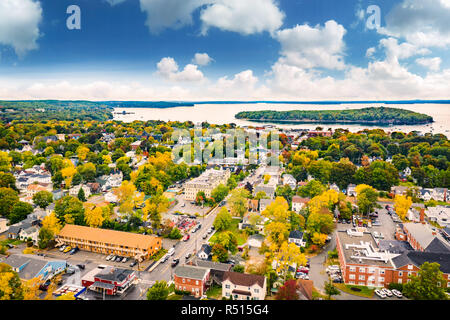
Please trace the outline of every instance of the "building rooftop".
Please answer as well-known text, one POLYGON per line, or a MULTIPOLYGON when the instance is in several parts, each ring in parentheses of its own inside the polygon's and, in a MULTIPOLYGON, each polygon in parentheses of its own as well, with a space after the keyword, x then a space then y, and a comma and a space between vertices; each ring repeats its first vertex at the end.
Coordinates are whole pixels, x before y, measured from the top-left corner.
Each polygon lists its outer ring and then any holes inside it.
POLYGON ((142 249, 145 250, 149 248, 157 246, 157 241, 159 238, 154 236, 111 230, 66 224, 57 236, 78 239, 82 239, 88 241, 93 241, 111 244, 119 246, 124 246, 142 249))
POLYGON ((399 268, 403 266, 411 264, 417 266, 415 267, 420 267, 424 262, 428 262, 432 263, 435 262, 440 265, 440 269, 443 273, 450 274, 450 253, 420 252, 422 251, 409 251, 392 259, 392 261, 396 268, 399 268))
MULTIPOLYGON (((420 245, 425 250, 427 250, 429 245, 437 238, 439 241, 444 243, 446 241, 438 233, 437 231, 433 231, 429 226, 421 223, 414 223, 411 222, 403 224, 403 228, 407 230, 411 235, 420 245)), ((430 247, 430 250, 434 250, 436 247, 436 242, 430 247)), ((445 243, 443 247, 448 247, 445 243)))
POLYGON ((257 284, 261 287, 265 286, 264 285, 265 277, 260 275, 250 274, 241 273, 237 272, 228 271, 224 273, 223 281, 228 280, 232 282, 234 284, 249 287, 255 284, 257 284))
POLYGON ((208 272, 209 272, 209 268, 207 268, 196 266, 182 265, 180 265, 175 268, 174 273, 177 277, 188 278, 192 279, 203 280, 208 272))
POLYGON ((350 232, 341 230, 337 232, 337 236, 341 245, 344 258, 347 264, 364 264, 382 267, 392 267, 391 258, 398 255, 381 251, 378 247, 371 233, 367 232, 350 232))

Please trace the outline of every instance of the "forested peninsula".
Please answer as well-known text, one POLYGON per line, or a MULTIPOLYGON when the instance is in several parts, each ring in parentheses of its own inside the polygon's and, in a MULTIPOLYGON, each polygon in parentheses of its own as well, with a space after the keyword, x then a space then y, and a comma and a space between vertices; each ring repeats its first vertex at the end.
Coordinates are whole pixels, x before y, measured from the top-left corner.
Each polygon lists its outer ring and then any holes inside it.
POLYGON ((303 110, 281 111, 271 111, 273 110, 241 112, 235 115, 235 119, 240 119, 261 122, 275 122, 298 123, 324 123, 331 124, 333 123, 387 125, 412 125, 425 124, 434 122, 433 118, 427 115, 403 109, 382 107, 367 107, 369 108, 338 110, 303 110))

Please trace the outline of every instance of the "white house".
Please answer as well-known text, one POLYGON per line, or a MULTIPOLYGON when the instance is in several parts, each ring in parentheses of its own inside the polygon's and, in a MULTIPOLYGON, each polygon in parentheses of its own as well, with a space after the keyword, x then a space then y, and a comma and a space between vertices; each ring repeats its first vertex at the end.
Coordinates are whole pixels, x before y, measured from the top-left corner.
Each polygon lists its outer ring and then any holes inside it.
POLYGON ((77 197, 80 189, 81 188, 83 189, 85 196, 86 199, 89 198, 89 197, 91 194, 90 188, 85 185, 79 185, 72 187, 69 191, 69 195, 75 197, 77 197))
POLYGON ((434 207, 429 207, 425 212, 430 221, 436 222, 436 223, 445 228, 446 227, 450 226, 450 206, 438 206, 434 207))
POLYGON ((299 246, 301 247, 305 247, 306 245, 306 241, 304 241, 303 236, 303 232, 302 232, 298 230, 292 230, 289 235, 288 240, 289 243, 294 243, 299 246))
POLYGON ((105 202, 113 203, 117 203, 118 201, 118 199, 116 195, 112 192, 109 192, 104 195, 105 202))
POLYGON ((349 184, 347 188, 347 196, 352 197, 356 197, 357 195, 356 189, 356 185, 354 184, 349 184))
POLYGON ((19 233, 19 239, 23 241, 26 241, 30 237, 34 245, 38 245, 39 228, 35 226, 32 226, 28 228, 21 229, 19 233))
POLYGON ((231 295, 234 300, 264 300, 266 293, 266 286, 267 284, 265 276, 250 274, 241 273, 237 272, 226 271, 224 274, 222 284, 222 297, 230 298, 231 295))
POLYGON ((203 244, 200 249, 197 255, 200 259, 204 260, 208 260, 211 254, 212 248, 211 246, 207 244, 203 244))
POLYGON ((292 199, 292 210, 296 212, 299 212, 305 207, 306 203, 311 199, 307 198, 303 198, 298 196, 294 196, 292 199))
POLYGON ((284 174, 283 177, 283 185, 289 185, 291 189, 295 189, 297 185, 297 180, 290 174, 284 174))

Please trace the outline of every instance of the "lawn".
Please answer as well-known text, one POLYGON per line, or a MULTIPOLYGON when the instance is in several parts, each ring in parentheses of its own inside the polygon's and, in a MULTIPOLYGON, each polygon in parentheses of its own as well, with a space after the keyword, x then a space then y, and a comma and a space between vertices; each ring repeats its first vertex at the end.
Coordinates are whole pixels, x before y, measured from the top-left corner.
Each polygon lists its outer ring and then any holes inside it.
POLYGON ((207 297, 210 299, 221 299, 222 297, 222 288, 221 286, 213 285, 213 286, 209 288, 206 292, 207 297))
MULTIPOLYGON (((232 219, 232 222, 230 227, 226 231, 231 231, 235 236, 237 240, 239 247, 247 242, 248 235, 242 230, 239 230, 239 226, 240 220, 238 219, 232 219)), ((211 244, 217 236, 217 235, 224 231, 220 231, 222 232, 217 232, 211 237, 210 242, 211 244)))
POLYGON ((173 295, 168 296, 167 299, 168 300, 180 300, 182 299, 182 295, 173 294, 173 295))
POLYGON ((339 284, 334 284, 336 288, 340 289, 340 290, 353 295, 369 298, 372 298, 374 293, 374 289, 371 289, 365 286, 352 285, 348 285, 341 283, 337 283, 339 284), (359 291, 355 291, 351 289, 354 288, 361 290, 359 291))

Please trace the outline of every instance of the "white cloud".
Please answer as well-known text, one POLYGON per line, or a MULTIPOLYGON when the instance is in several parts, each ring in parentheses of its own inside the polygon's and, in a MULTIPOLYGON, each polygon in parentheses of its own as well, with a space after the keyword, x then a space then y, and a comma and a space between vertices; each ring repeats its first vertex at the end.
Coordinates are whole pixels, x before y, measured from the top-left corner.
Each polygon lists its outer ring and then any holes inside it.
POLYGON ((343 56, 345 45, 343 38, 346 33, 345 28, 341 25, 332 20, 326 22, 323 27, 319 25, 312 27, 308 25, 298 25, 294 28, 281 30, 276 33, 275 38, 281 43, 282 51, 282 62, 302 68, 311 68, 320 67, 341 70, 345 68, 345 64, 343 60, 343 56))
POLYGON ((146 24, 152 34, 157 34, 167 28, 177 29, 187 25, 191 25, 193 22, 192 15, 195 10, 206 4, 213 2, 215 0, 182 0, 184 1, 176 0, 140 0, 140 4, 141 10, 147 14, 146 24))
POLYGON ((24 56, 27 52, 38 48, 37 40, 40 36, 39 25, 42 19, 42 10, 40 2, 35 0, 0 0, 0 44, 11 46, 19 57, 24 56))
POLYGON ((282 26, 285 15, 278 7, 274 0, 214 0, 213 3, 202 10, 200 18, 203 23, 202 33, 205 34, 209 28, 214 27, 227 31, 232 31, 247 35, 264 32, 265 31, 272 33, 279 29, 282 26))
POLYGON ((380 39, 380 47, 384 47, 386 52, 386 57, 388 61, 406 59, 416 55, 425 55, 431 53, 430 49, 424 48, 420 48, 416 46, 406 42, 399 44, 397 39, 391 37, 391 38, 380 39))
POLYGON ((441 58, 437 57, 433 58, 422 58, 416 59, 416 63, 422 66, 427 68, 431 71, 438 71, 440 70, 440 66, 442 61, 441 58))
POLYGON ((194 82, 203 81, 205 78, 203 74, 196 65, 190 64, 186 65, 182 71, 179 71, 179 67, 175 60, 170 57, 166 57, 161 60, 157 65, 158 74, 162 76, 162 77, 171 81, 179 81, 194 82))
POLYGON ((375 55, 376 49, 377 48, 372 47, 368 49, 367 49, 366 53, 366 57, 369 58, 373 57, 374 53, 375 55))
POLYGON ((197 65, 201 66, 205 66, 211 63, 214 60, 206 53, 196 53, 192 62, 197 65))
POLYGON ((386 27, 380 28, 379 33, 406 39, 411 44, 422 47, 444 47, 450 44, 450 25, 448 22, 450 19, 450 6, 448 0, 404 0, 395 6, 386 16, 386 27))

